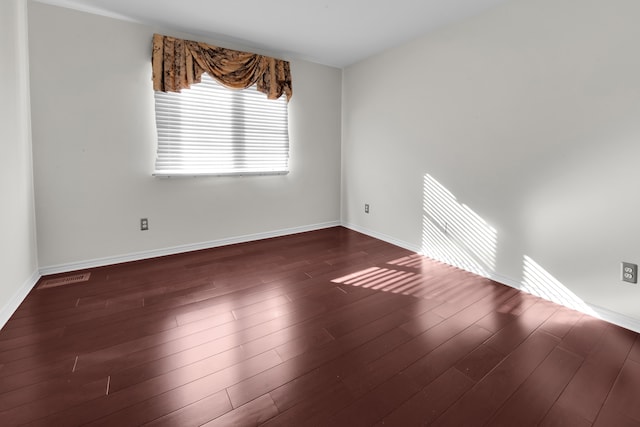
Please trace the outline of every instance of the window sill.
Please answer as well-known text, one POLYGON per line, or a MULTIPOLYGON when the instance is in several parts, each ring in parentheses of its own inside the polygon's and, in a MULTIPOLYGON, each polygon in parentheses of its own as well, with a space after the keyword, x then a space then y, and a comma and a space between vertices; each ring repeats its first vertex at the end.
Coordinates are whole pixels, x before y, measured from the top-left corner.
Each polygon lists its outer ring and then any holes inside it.
POLYGON ((174 172, 166 171, 157 171, 152 174, 152 176, 160 178, 186 178, 209 177, 248 176, 261 176, 284 175, 290 174, 288 170, 284 171, 263 171, 249 172, 245 171, 241 172, 198 172, 188 171, 182 172, 172 171, 174 172))

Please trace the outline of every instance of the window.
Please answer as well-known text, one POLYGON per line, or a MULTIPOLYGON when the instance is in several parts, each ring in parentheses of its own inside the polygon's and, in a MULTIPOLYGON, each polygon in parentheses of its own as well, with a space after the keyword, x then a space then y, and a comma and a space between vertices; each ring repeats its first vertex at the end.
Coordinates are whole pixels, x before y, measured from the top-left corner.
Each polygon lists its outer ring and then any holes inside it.
POLYGON ((288 173, 289 142, 288 133, 288 105, 285 95, 276 100, 269 100, 264 93, 258 92, 254 86, 241 90, 232 90, 225 87, 205 73, 201 81, 180 93, 155 91, 155 105, 158 136, 158 145, 154 176, 197 175, 228 175, 283 174, 288 173))

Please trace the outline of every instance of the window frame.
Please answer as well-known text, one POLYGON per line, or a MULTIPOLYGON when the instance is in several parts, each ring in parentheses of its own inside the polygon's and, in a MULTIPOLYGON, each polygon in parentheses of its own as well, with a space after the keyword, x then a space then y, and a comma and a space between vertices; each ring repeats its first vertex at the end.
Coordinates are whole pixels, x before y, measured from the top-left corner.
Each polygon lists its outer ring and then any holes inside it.
POLYGON ((201 82, 179 92, 168 92, 154 91, 154 102, 157 142, 153 176, 164 177, 287 175, 290 171, 289 109, 287 98, 283 96, 276 100, 270 100, 254 86, 244 89, 229 89, 205 73, 201 82), (219 138, 207 141, 203 138, 219 138))

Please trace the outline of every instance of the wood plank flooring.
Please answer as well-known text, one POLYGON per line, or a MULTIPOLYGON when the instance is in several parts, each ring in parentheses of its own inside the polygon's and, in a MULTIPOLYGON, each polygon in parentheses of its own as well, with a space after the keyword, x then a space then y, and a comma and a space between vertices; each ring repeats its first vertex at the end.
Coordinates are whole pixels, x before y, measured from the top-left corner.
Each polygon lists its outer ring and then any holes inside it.
POLYGON ((89 281, 44 289, 35 288, 0 332, 0 425, 69 426, 80 425, 103 426, 153 425, 162 426, 288 426, 317 425, 340 426, 528 426, 640 426, 640 337, 629 331, 341 227, 89 270, 89 281))

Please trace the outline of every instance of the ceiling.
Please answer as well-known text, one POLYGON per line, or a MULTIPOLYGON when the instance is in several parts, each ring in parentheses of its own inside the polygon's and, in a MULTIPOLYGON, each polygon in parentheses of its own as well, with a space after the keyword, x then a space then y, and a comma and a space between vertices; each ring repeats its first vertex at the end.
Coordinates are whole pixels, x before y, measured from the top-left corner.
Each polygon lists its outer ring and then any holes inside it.
POLYGON ((243 46, 287 59, 298 58, 341 68, 436 29, 474 15, 509 0, 254 0, 235 1, 206 0, 37 0, 42 2, 118 18, 131 20, 172 30, 203 36, 216 40, 243 46))

